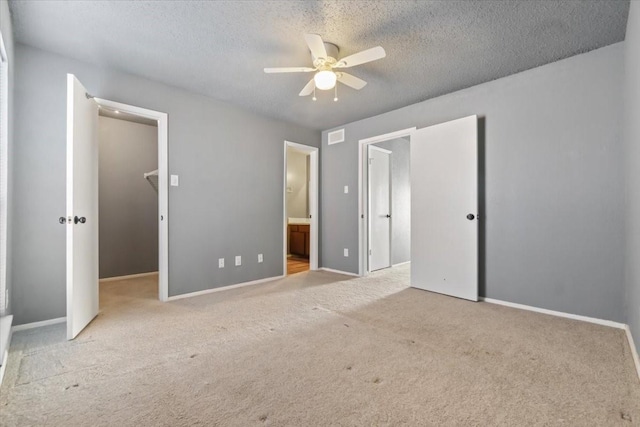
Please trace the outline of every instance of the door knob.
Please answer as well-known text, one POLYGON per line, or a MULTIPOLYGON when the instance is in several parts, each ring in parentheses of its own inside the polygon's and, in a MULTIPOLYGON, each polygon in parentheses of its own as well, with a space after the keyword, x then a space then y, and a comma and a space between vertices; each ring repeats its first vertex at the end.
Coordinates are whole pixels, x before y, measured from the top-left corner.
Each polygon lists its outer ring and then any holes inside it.
POLYGON ((387 213, 386 218, 391 218, 391 216, 392 215, 388 214, 387 213))
POLYGON ((61 224, 65 224, 67 222, 67 218, 65 217, 59 217, 59 223, 61 224))
POLYGON ((469 220, 472 220, 476 217, 472 214, 469 214, 465 217, 469 220))
POLYGON ((82 223, 82 224, 86 223, 86 219, 85 217, 81 217, 75 216, 74 218, 74 222, 75 224, 82 223))

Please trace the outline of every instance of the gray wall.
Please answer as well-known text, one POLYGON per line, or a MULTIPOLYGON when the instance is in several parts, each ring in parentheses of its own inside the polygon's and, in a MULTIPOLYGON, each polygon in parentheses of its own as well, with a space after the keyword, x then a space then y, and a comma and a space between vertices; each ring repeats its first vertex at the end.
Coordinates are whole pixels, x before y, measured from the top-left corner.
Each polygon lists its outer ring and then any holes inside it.
POLYGON ((307 167, 309 155, 297 151, 291 148, 287 148, 287 188, 293 191, 286 193, 287 201, 287 217, 304 218, 308 218, 308 176, 307 167))
POLYGON ((640 77, 640 2, 631 2, 625 43, 626 63, 625 93, 626 97, 625 126, 626 190, 626 249, 625 256, 627 296, 627 307, 628 321, 637 347, 640 353, 640 77))
MULTIPOLYGON (((9 88, 8 99, 8 152, 10 156, 14 149, 14 128, 13 124, 15 115, 14 110, 14 102, 15 62, 13 34, 9 8, 7 0, 0 0, 0 29, 6 50, 8 62, 8 84, 9 88)), ((11 249, 14 236, 13 229, 14 225, 11 207, 14 202, 13 179, 13 164, 9 158, 8 177, 8 203, 9 209, 7 221, 7 257, 6 262, 7 272, 6 281, 9 292, 9 303, 5 313, 10 315, 13 311, 12 307, 13 285, 12 262, 13 254, 11 249)))
POLYGON ((65 211, 66 73, 74 73, 91 93, 99 97, 169 113, 169 173, 180 175, 180 187, 169 187, 169 295, 175 295, 259 279, 283 274, 283 140, 318 146, 320 141, 319 132, 266 118, 213 99, 145 79, 77 61, 19 44, 16 48, 15 138, 21 142, 14 147, 13 159, 15 196, 13 206, 13 278, 14 282, 13 309, 16 325, 65 316, 65 228, 56 222, 65 211), (243 265, 235 268, 231 259, 236 255, 243 255, 243 265), (216 260, 221 257, 226 258, 226 268, 218 269, 216 260), (257 253, 264 253, 264 263, 257 264, 257 253))
POLYGON ((158 271, 158 202, 157 179, 152 178, 152 184, 142 175, 158 168, 158 127, 100 116, 98 128, 99 141, 99 277, 106 278, 148 272, 158 271))
POLYGON ((408 138, 397 138, 372 145, 392 151, 391 162, 391 175, 392 185, 391 189, 392 201, 392 219, 391 223, 392 229, 392 264, 398 264, 410 261, 411 235, 411 187, 410 164, 410 144, 408 138))
POLYGON ((325 130, 322 145, 322 266, 353 272, 358 272, 358 225, 357 174, 358 140, 414 126, 423 127, 475 114, 480 115, 481 187, 481 296, 555 310, 624 322, 623 247, 623 162, 621 138, 624 45, 619 43, 614 45, 347 125, 345 142, 328 146, 325 130), (349 248, 350 257, 342 257, 343 248, 349 248), (345 184, 352 190, 343 195, 345 184))

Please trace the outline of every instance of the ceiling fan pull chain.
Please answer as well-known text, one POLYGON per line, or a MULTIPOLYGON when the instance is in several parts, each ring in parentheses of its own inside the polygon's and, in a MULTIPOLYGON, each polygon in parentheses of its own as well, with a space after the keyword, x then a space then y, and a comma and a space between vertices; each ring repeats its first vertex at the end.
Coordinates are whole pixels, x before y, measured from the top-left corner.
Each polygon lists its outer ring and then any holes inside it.
POLYGON ((317 100, 316 95, 316 90, 315 85, 313 91, 313 96, 312 100, 315 101, 317 100))
POLYGON ((337 89, 338 85, 336 83, 335 89, 334 102, 337 102, 338 100, 337 89))

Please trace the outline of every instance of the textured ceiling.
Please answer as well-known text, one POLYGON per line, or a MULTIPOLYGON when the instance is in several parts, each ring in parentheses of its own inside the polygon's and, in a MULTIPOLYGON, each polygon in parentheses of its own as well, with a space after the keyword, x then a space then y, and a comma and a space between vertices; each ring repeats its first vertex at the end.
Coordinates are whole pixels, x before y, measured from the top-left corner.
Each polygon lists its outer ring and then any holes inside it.
POLYGON ((180 87, 246 108, 261 114, 316 129, 326 129, 498 78, 624 40, 629 3, 625 0, 581 1, 326 1, 156 1, 12 1, 10 5, 17 41, 22 43, 180 87), (312 62, 302 35, 306 32, 316 33, 339 46, 342 57, 380 44, 388 52, 385 59, 352 68, 349 72, 367 81, 369 85, 358 91, 339 85, 339 102, 333 102, 333 93, 320 92, 316 102, 297 95, 310 78, 310 74, 263 74, 263 67, 292 66, 309 66, 312 62))

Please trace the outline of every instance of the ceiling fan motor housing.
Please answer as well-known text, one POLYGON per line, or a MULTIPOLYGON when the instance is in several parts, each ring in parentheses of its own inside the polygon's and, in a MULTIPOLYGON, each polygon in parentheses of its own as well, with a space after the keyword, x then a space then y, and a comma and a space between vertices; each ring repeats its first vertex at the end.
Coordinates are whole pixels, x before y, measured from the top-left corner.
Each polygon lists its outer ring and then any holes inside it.
POLYGON ((323 42, 327 54, 327 58, 323 60, 322 58, 317 58, 311 53, 313 63, 315 67, 329 66, 328 69, 337 62, 337 58, 339 57, 339 47, 332 43, 327 42, 323 42))

